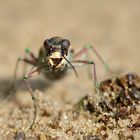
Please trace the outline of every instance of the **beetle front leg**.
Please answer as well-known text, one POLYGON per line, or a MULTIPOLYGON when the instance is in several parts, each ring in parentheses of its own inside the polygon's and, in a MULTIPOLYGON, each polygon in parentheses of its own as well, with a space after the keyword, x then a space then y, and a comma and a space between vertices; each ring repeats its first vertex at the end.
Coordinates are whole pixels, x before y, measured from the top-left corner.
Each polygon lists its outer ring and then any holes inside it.
POLYGON ((17 61, 14 73, 13 80, 13 87, 15 88, 17 76, 17 72, 18 70, 19 64, 21 61, 28 64, 33 65, 33 66, 37 64, 33 61, 25 58, 23 58, 19 57, 17 60, 17 61))
MULTIPOLYGON (((30 48, 25 48, 25 58, 27 59, 29 56, 30 58, 29 57, 30 61, 33 61, 31 62, 37 64, 38 62, 38 60, 35 56, 31 51, 30 48)), ((23 70, 23 74, 22 76, 23 78, 26 73, 26 64, 28 63, 24 63, 23 70)))
POLYGON ((40 71, 40 69, 38 68, 34 70, 33 70, 28 74, 25 76, 24 75, 24 79, 23 79, 25 84, 27 87, 30 93, 31 97, 33 101, 34 107, 34 115, 33 120, 29 128, 32 129, 33 126, 35 122, 37 114, 37 100, 39 100, 35 97, 33 89, 31 87, 29 81, 28 83, 28 79, 33 78, 31 77, 39 75, 40 71), (36 75, 33 75, 34 74, 36 75))
POLYGON ((5 94, 5 98, 7 99, 12 97, 12 96, 16 91, 16 86, 17 74, 20 62, 28 63, 29 64, 34 66, 37 64, 35 62, 26 58, 23 58, 19 57, 16 62, 15 68, 14 71, 13 78, 11 84, 7 90, 6 90, 5 94))

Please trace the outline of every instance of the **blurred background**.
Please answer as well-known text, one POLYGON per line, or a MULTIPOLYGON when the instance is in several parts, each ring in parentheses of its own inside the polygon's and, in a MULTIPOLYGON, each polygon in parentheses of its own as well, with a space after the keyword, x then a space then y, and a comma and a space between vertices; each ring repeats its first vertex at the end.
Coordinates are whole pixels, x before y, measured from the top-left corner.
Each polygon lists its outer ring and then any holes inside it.
MULTIPOLYGON (((29 0, 23 0, 25 1, 17 0, 0 0, 0 79, 7 79, 11 80, 13 73, 17 57, 24 55, 24 49, 29 46, 33 52, 37 55, 40 47, 45 38, 49 38, 53 36, 60 36, 69 39, 75 51, 78 51, 84 44, 88 43, 94 45, 94 46, 109 65, 111 69, 115 72, 119 74, 130 72, 140 73, 140 63, 139 65, 140 57, 140 0, 120 0, 114 1, 110 0, 106 1, 96 0, 72 0, 68 1, 64 0, 29 0)), ((93 88, 92 87, 91 80, 88 79, 87 72, 86 68, 79 68, 79 78, 77 79, 73 73, 73 71, 70 72, 67 77, 54 84, 49 89, 45 91, 52 96, 57 96, 61 98, 66 98, 63 100, 69 101, 73 101, 77 100, 76 94, 78 97, 88 93, 92 93, 93 88)), ((91 59, 95 60, 97 64, 97 70, 98 80, 104 80, 107 76, 107 75, 103 67, 95 55, 91 53, 91 59)), ((112 77, 109 74, 108 77, 112 77)))

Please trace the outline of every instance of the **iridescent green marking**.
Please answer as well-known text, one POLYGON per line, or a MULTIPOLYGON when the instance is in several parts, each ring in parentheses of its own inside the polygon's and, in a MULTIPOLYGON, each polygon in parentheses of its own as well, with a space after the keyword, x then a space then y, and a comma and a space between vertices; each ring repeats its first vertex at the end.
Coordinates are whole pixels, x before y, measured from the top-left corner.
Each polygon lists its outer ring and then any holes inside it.
POLYGON ((26 80, 29 78, 26 76, 25 75, 23 79, 26 80))
POLYGON ((88 61, 89 64, 94 64, 94 62, 92 61, 88 61))
POLYGON ((18 61, 21 61, 23 59, 20 57, 19 56, 18 61))
POLYGON ((92 45, 88 44, 85 44, 84 47, 90 49, 92 48, 92 45))
POLYGON ((95 84, 96 88, 100 88, 100 83, 96 82, 95 84))
POLYGON ((105 64, 104 65, 107 70, 109 70, 109 65, 105 64))
POLYGON ((25 48, 25 52, 28 53, 30 53, 30 48, 25 48))

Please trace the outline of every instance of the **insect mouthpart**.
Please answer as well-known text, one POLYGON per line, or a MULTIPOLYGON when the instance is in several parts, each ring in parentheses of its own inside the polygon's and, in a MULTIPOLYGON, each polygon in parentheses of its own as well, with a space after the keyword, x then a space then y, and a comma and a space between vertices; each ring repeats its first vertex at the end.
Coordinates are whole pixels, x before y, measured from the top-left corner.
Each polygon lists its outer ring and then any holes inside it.
POLYGON ((54 52, 54 54, 53 52, 49 58, 50 67, 54 70, 57 69, 61 69, 64 63, 63 61, 64 59, 61 54, 61 52, 54 52))
POLYGON ((64 58, 51 58, 51 60, 53 64, 53 66, 58 66, 62 60, 64 58))

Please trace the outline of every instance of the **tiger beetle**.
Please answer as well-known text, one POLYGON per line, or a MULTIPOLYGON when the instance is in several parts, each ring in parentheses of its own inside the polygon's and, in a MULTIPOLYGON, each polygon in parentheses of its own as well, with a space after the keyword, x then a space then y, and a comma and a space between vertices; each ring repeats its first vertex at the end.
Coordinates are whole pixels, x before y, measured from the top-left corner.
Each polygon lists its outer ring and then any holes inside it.
POLYGON ((88 50, 92 50, 99 59, 104 66, 109 72, 110 70, 108 66, 93 46, 86 44, 81 50, 75 54, 73 50, 69 40, 68 39, 64 39, 60 37, 53 37, 49 39, 47 39, 43 42, 43 46, 40 48, 38 57, 37 57, 31 52, 29 48, 26 48, 25 50, 26 54, 30 57, 21 58, 21 57, 17 59, 17 62, 14 74, 13 83, 14 87, 15 87, 17 71, 18 70, 19 62, 22 61, 33 66, 33 68, 25 75, 23 79, 31 95, 34 105, 34 117, 32 122, 30 128, 32 128, 35 122, 37 113, 37 106, 36 102, 37 100, 31 87, 28 81, 28 79, 29 79, 40 74, 42 71, 46 77, 51 78, 55 78, 59 79, 59 78, 64 76, 69 68, 72 68, 77 78, 78 76, 78 74, 75 68, 74 64, 79 64, 83 65, 88 64, 93 66, 93 75, 95 87, 95 91, 98 92, 99 86, 99 84, 97 80, 96 71, 96 67, 94 61, 90 60, 80 59, 83 55, 88 53, 88 50))

